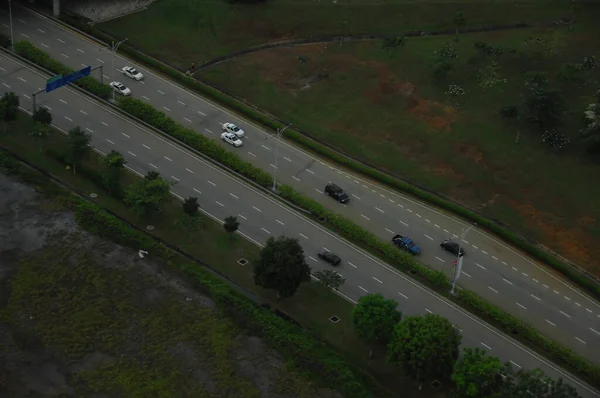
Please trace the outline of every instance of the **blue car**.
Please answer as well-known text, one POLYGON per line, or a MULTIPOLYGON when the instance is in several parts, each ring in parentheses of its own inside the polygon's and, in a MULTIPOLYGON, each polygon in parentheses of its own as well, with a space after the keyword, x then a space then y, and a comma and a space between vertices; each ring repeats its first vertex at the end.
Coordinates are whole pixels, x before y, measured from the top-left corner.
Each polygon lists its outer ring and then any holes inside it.
POLYGON ((392 239, 393 244, 402 249, 410 253, 411 254, 416 255, 420 254, 421 250, 420 246, 419 246, 411 239, 405 236, 400 236, 402 235, 396 234, 392 239))

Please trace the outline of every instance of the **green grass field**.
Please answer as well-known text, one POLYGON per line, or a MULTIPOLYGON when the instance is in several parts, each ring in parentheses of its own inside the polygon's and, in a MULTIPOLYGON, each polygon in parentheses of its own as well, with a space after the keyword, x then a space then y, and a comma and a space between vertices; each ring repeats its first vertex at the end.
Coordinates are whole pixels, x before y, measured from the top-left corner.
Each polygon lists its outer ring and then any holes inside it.
MULTIPOLYGON (((378 0, 370 1, 342 0, 336 1, 272 0, 256 5, 233 4, 218 0, 196 2, 185 0, 159 0, 144 11, 96 25, 97 27, 118 37, 129 38, 130 44, 177 67, 188 68, 191 62, 203 63, 213 58, 252 46, 269 42, 322 35, 353 34, 398 34, 413 30, 437 30, 454 29, 453 18, 458 8, 456 1, 444 0, 378 0)), ((545 22, 567 17, 569 13, 568 5, 559 0, 493 1, 465 0, 460 2, 459 8, 467 16, 466 27, 474 27, 521 22, 528 23, 545 22), (518 14, 518 21, 513 20, 518 14)))
MULTIPOLYGON (((437 398, 443 396, 441 392, 426 389, 419 391, 411 380, 404 378, 399 369, 386 363, 383 351, 377 347, 370 347, 359 340, 353 330, 351 319, 352 305, 344 299, 314 283, 304 284, 292 299, 284 301, 277 300, 273 292, 256 287, 253 282, 251 266, 242 267, 237 262, 240 258, 255 259, 258 255, 258 247, 236 235, 232 242, 221 226, 207 217, 200 232, 195 234, 193 241, 189 243, 187 234, 176 226, 174 222, 181 210, 181 203, 174 199, 166 207, 163 217, 155 224, 154 234, 166 241, 177 246, 289 315, 341 352, 350 362, 369 373, 388 391, 403 390, 407 397, 424 398, 437 398), (334 325, 328 318, 335 315, 341 320, 334 325), (369 359, 370 349, 374 349, 374 359, 369 359)), ((110 197, 99 187, 79 173, 74 175, 61 164, 46 154, 48 150, 60 151, 65 145, 64 135, 56 133, 45 142, 41 154, 38 150, 38 145, 26 133, 32 129, 32 120, 22 114, 8 134, 0 134, 0 145, 17 154, 29 162, 55 175, 82 194, 98 193, 97 202, 122 217, 143 228, 147 223, 140 219, 124 204, 110 197)), ((17 276, 16 282, 23 285, 23 289, 16 298, 19 302, 4 312, 4 316, 13 317, 13 309, 26 305, 35 306, 36 313, 45 314, 43 318, 50 328, 48 339, 62 343, 66 350, 80 350, 91 344, 113 344, 108 341, 86 340, 79 336, 71 334, 62 335, 61 330, 73 326, 73 330, 89 328, 90 318, 74 316, 57 323, 63 326, 52 326, 50 321, 59 314, 50 311, 43 305, 48 305, 47 292, 36 296, 36 301, 28 303, 25 299, 31 290, 57 281, 66 272, 57 261, 56 268, 41 272, 40 268, 45 258, 58 258, 68 247, 54 247, 26 263, 21 274, 17 276), (29 279, 34 274, 39 274, 38 278, 29 279)), ((105 282, 107 274, 103 272, 91 272, 94 268, 92 261, 82 257, 76 266, 77 273, 68 280, 92 278, 91 282, 100 290, 89 298, 85 289, 73 293, 78 305, 99 299, 98 310, 105 317, 109 313, 107 305, 128 308, 127 301, 122 304, 105 301, 102 297, 114 295, 114 283, 110 289, 105 282)), ((109 373, 89 375, 89 383, 115 383, 115 389, 129 377, 138 377, 134 380, 125 381, 142 385, 147 382, 152 374, 144 375, 134 372, 135 363, 122 363, 127 368, 111 368, 109 373)), ((177 311, 161 320, 162 314, 170 308, 161 306, 156 313, 146 314, 143 322, 156 328, 157 338, 166 331, 165 325, 171 322, 175 324, 186 323, 185 319, 175 319, 179 316, 177 311)), ((223 328, 228 326, 212 318, 202 318, 189 326, 194 328, 223 328)), ((89 169, 99 171, 98 155, 94 154, 83 164, 89 169)), ((113 323, 104 318, 99 318, 93 325, 102 325, 105 321, 108 325, 128 327, 132 325, 113 323)), ((115 276, 123 286, 131 283, 130 276, 120 274, 115 276)), ((138 177, 127 173, 123 184, 128 184, 138 177)), ((168 365, 160 365, 155 372, 161 373, 168 365)), ((157 352, 156 361, 162 361, 163 354, 157 352)), ((178 379, 164 379, 175 386, 178 379)), ((115 335, 122 335, 122 330, 113 329, 115 335)), ((156 377, 167 377, 168 373, 162 373, 156 377)), ((123 300, 131 300, 131 296, 124 296, 123 300)), ((225 334, 222 338, 227 339, 230 334, 225 334)))
POLYGON ((588 74, 584 87, 562 83, 555 78, 562 64, 580 62, 584 56, 593 55, 600 59, 600 29, 594 19, 600 7, 582 2, 573 15, 565 2, 445 1, 380 2, 376 5, 352 1, 326 4, 285 1, 252 6, 204 3, 216 16, 223 12, 232 26, 240 26, 241 37, 234 36, 238 29, 226 29, 218 23, 210 35, 204 32, 209 25, 194 25, 202 13, 185 2, 162 0, 142 12, 102 24, 98 27, 118 37, 128 37, 133 45, 172 64, 185 67, 192 61, 200 62, 247 46, 281 39, 340 33, 399 33, 410 30, 453 29, 452 18, 458 10, 466 16, 466 27, 524 22, 541 23, 576 16, 573 32, 565 26, 464 34, 457 43, 453 37, 427 37, 407 38, 405 47, 390 51, 383 50, 379 41, 277 48, 243 56, 201 71, 196 76, 271 113, 348 154, 478 210, 535 239, 557 253, 600 276, 597 260, 600 249, 595 243, 600 236, 600 204, 588 199, 600 193, 596 180, 599 167, 586 156, 579 134, 584 110, 599 85, 597 69, 588 74), (507 126, 497 113, 501 107, 523 103, 525 71, 546 70, 552 86, 561 89, 567 106, 561 129, 573 142, 559 154, 541 143, 540 135, 523 122, 516 126, 507 126), (500 57, 497 72, 507 81, 496 90, 480 88, 477 75, 492 62, 476 60, 475 40, 515 50, 500 57), (447 41, 456 45, 459 55, 445 84, 433 84, 432 74, 434 53, 447 41), (523 43, 530 37, 543 37, 557 53, 538 62, 531 57, 532 50, 523 43), (451 82, 466 89, 461 107, 449 107, 446 92, 451 82), (160 34, 148 35, 144 26, 160 26, 160 34), (254 31, 256 25, 277 27, 271 30, 254 31), (303 55, 309 59, 302 65, 299 60, 303 55), (175 15, 179 18, 177 25, 170 22, 175 15))

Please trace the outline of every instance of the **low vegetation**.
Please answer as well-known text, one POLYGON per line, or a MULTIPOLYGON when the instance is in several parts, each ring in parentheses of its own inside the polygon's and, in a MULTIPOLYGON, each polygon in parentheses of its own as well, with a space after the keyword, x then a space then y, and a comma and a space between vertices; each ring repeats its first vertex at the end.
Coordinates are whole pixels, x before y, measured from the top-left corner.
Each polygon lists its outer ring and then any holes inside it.
MULTIPOLYGON (((348 239, 383 257, 401 271, 408 272, 416 276, 443 295, 448 295, 449 279, 441 272, 432 270, 418 263, 409 255, 397 250, 390 243, 381 241, 372 234, 348 220, 328 210, 317 202, 296 192, 290 186, 279 186, 281 196, 309 211, 315 218, 331 227, 348 239)), ((458 295, 447 297, 452 300, 456 300, 468 310, 502 328, 505 332, 510 333, 533 348, 588 380, 600 380, 600 368, 575 354, 571 350, 540 334, 533 328, 512 315, 485 301, 472 292, 461 289, 458 295)), ((119 107, 131 115, 140 119, 169 135, 184 142, 215 160, 224 164, 266 187, 270 186, 272 180, 269 174, 240 159, 233 153, 224 149, 209 139, 194 132, 180 125, 163 113, 137 99, 125 97, 118 101, 119 107)), ((44 52, 25 42, 20 42, 19 47, 28 50, 21 53, 31 56, 33 61, 45 58, 38 54, 44 52)))

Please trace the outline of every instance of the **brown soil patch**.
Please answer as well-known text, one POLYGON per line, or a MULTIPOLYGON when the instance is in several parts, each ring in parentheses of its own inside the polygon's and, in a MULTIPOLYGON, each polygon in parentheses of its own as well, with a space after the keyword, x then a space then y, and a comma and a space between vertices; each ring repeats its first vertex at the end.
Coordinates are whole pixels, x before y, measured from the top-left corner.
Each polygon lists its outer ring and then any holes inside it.
POLYGON ((475 145, 471 145, 463 143, 460 143, 454 146, 459 154, 469 159, 479 166, 484 169, 488 169, 488 167, 483 160, 484 158, 483 153, 475 145))
POLYGON ((396 105, 400 99, 405 103, 411 114, 420 120, 426 123, 437 131, 450 132, 452 125, 457 120, 457 112, 454 108, 438 102, 424 99, 419 96, 414 85, 409 82, 403 82, 399 80, 394 72, 390 70, 386 64, 379 62, 369 62, 367 65, 373 69, 377 78, 377 85, 364 91, 364 96, 376 105, 381 106, 396 105))
MULTIPOLYGON (((525 220, 529 227, 537 230, 542 233, 541 241, 552 243, 552 248, 562 255, 575 263, 583 265, 588 265, 587 269, 593 273, 598 271, 593 267, 589 267, 591 260, 589 248, 594 247, 594 243, 580 227, 576 226, 569 227, 560 222, 553 214, 542 212, 530 204, 522 204, 515 201, 511 201, 511 205, 525 220)), ((587 221, 587 217, 583 219, 587 221)))

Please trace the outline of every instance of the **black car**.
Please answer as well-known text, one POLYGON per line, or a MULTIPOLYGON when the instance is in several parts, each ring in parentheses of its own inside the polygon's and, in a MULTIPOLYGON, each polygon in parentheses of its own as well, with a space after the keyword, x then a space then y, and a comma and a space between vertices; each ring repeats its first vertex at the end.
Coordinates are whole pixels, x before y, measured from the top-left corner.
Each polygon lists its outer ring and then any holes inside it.
POLYGON ((440 245, 443 249, 457 256, 459 256, 459 248, 460 250, 460 257, 464 256, 465 252, 463 248, 457 243, 449 240, 449 239, 443 241, 440 245))
POLYGON ((338 266, 341 262, 341 258, 331 252, 324 252, 322 253, 318 253, 318 257, 328 263, 334 266, 338 266))
POLYGON ((343 204, 347 203, 350 199, 348 195, 343 189, 336 185, 332 183, 326 185, 325 189, 325 193, 330 196, 337 200, 339 202, 343 204))

